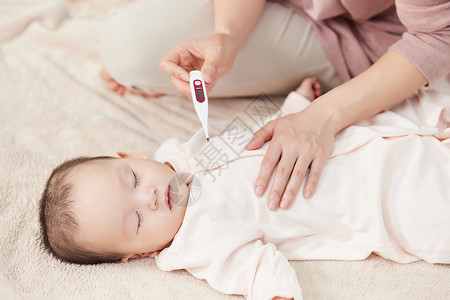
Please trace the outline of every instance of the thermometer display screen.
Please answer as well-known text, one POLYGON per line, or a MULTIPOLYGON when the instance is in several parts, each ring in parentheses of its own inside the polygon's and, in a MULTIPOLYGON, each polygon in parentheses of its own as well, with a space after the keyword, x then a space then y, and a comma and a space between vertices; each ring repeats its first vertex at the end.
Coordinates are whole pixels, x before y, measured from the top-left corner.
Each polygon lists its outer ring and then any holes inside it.
POLYGON ((202 88, 195 88, 196 92, 197 99, 198 98, 204 98, 202 90, 202 88))

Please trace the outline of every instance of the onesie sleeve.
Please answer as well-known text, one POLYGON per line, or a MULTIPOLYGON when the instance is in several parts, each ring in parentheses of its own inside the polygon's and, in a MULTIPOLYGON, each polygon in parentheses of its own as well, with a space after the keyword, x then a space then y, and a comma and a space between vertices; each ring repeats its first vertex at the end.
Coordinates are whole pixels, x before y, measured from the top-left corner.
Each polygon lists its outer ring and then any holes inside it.
POLYGON ((399 41, 392 45, 390 48, 398 52, 408 59, 416 68, 420 70, 430 83, 440 77, 450 72, 450 1, 446 0, 395 0, 397 12, 401 22, 406 26, 407 30, 399 41))
POLYGON ((298 112, 307 108, 311 103, 312 102, 300 94, 292 90, 286 98, 281 108, 281 113, 283 116, 289 114, 298 112))
POLYGON ((224 258, 217 256, 204 265, 185 269, 195 277, 205 279, 214 288, 222 292, 229 294, 238 294, 243 295, 248 299, 271 299, 277 296, 296 299, 303 299, 300 286, 297 279, 295 271, 281 252, 277 251, 273 244, 263 244, 261 240, 257 239, 247 243, 232 252, 224 258))

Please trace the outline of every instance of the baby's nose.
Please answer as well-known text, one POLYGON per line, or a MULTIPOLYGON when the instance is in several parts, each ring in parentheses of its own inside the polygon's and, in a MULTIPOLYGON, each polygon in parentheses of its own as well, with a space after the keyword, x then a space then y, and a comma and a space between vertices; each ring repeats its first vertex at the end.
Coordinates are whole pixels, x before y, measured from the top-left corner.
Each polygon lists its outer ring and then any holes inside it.
POLYGON ((158 207, 158 200, 157 189, 154 187, 150 187, 145 197, 146 199, 146 204, 148 208, 152 210, 156 210, 158 207))

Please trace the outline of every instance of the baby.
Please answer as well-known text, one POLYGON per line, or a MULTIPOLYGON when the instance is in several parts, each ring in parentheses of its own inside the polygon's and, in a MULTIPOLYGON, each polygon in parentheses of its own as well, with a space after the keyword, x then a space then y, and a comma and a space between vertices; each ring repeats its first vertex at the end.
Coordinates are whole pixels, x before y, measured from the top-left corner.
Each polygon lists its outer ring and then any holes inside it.
MULTIPOLYGON (((373 252, 392 260, 405 263, 423 259, 432 263, 450 263, 450 184, 450 163, 441 159, 449 150, 440 145, 438 140, 419 129, 407 129, 388 135, 367 126, 363 128, 354 127, 343 133, 344 141, 336 140, 336 148, 323 172, 320 184, 314 196, 308 200, 304 199, 300 190, 295 201, 288 210, 271 211, 266 208, 267 192, 261 199, 254 194, 253 186, 265 149, 237 152, 234 146, 238 138, 250 139, 252 131, 231 134, 229 129, 205 143, 201 131, 185 144, 180 144, 176 139, 168 140, 155 154, 157 162, 138 155, 120 154, 116 157, 76 158, 57 167, 49 178, 40 203, 40 219, 45 247, 54 255, 66 261, 83 264, 120 261, 153 256, 159 268, 166 271, 185 269, 197 278, 205 279, 214 288, 227 294, 241 294, 251 299, 302 298, 301 289, 288 259, 326 259, 357 260, 366 258, 373 252), (424 169, 433 170, 424 176, 424 169)), ((312 100, 320 94, 320 87, 315 79, 310 78, 304 81, 297 91, 290 95, 281 109, 282 113, 292 112, 308 105, 308 101, 299 93, 312 100)))

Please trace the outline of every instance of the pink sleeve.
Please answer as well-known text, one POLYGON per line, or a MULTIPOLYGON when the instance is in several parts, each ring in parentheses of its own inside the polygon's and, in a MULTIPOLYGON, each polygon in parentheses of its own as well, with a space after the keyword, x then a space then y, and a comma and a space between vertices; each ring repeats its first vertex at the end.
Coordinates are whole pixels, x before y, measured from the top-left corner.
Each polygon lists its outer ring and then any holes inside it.
POLYGON ((237 248, 232 247, 239 239, 234 232, 224 239, 224 236, 218 234, 215 240, 210 239, 210 244, 205 245, 202 253, 197 252, 196 255, 203 255, 201 264, 196 264, 186 270, 197 278, 204 279, 216 290, 229 294, 237 294, 245 296, 247 299, 264 300, 270 300, 276 297, 292 298, 295 300, 299 300, 303 299, 301 290, 296 273, 284 255, 271 243, 263 244, 261 240, 257 239, 246 243, 237 248), (203 251, 209 249, 211 251, 203 251))
POLYGON ((428 80, 430 82, 450 72, 450 1, 446 0, 396 0, 396 6, 398 15, 402 23, 406 26, 407 30, 403 35, 401 40, 392 45, 390 48, 400 53, 419 69, 428 80))

